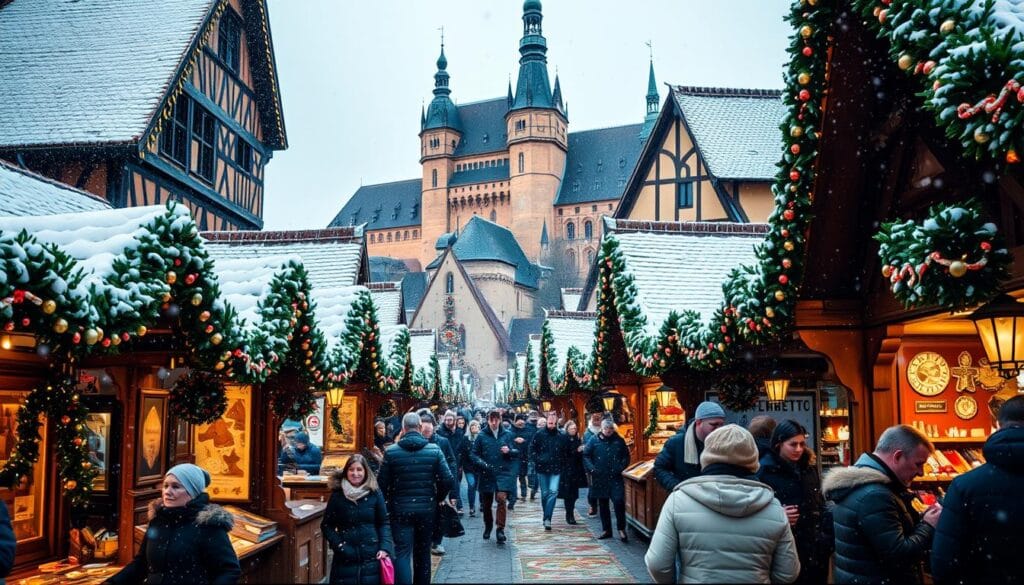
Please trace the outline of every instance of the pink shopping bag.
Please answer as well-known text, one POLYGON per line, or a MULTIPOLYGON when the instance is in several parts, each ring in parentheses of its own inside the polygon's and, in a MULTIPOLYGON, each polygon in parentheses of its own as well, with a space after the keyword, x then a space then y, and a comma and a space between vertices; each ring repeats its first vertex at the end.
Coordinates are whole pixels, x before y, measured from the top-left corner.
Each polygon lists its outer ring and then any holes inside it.
POLYGON ((395 585, 394 567, 390 557, 384 557, 378 560, 380 563, 381 585, 395 585))

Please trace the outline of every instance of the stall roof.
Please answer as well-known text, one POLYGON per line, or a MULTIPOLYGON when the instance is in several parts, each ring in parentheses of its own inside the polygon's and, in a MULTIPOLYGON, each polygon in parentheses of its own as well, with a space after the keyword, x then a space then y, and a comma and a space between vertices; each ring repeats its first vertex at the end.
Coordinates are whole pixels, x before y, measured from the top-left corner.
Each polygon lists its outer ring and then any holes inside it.
POLYGON ((569 358, 570 348, 573 348, 585 357, 592 355, 595 332, 596 313, 568 311, 552 311, 547 314, 546 326, 551 336, 548 348, 547 363, 549 377, 553 382, 562 380, 565 374, 565 368, 569 358))
POLYGON ((402 324, 405 320, 402 308, 402 291, 399 283, 390 282, 372 283, 367 285, 375 306, 379 323, 383 326, 397 325, 402 324))

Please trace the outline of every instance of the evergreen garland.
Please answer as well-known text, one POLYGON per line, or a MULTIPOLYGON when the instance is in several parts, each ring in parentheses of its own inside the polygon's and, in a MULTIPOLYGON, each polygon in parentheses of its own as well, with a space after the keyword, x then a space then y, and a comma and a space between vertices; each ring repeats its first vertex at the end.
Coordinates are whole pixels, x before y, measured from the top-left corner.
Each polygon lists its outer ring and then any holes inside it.
POLYGON ((657 426, 659 418, 659 402, 656 397, 651 400, 649 411, 649 423, 643 433, 645 438, 650 438, 657 430, 657 426))
POLYGON ((881 259, 883 276, 890 281, 893 294, 908 308, 931 305, 938 305, 953 312, 986 302, 998 294, 1001 285, 1009 276, 1009 268, 1012 258, 994 224, 984 220, 980 206, 976 200, 971 199, 962 204, 939 204, 931 208, 926 219, 920 224, 912 220, 885 223, 874 239, 880 242, 879 255, 881 259))
POLYGON ((718 392, 719 402, 725 409, 734 412, 742 412, 753 408, 759 401, 761 394, 761 389, 756 380, 751 377, 743 375, 726 376, 714 389, 718 392))
POLYGON ((192 369, 176 380, 169 393, 169 410, 175 417, 193 424, 209 424, 220 418, 226 410, 228 405, 225 386, 220 377, 200 370, 192 369))

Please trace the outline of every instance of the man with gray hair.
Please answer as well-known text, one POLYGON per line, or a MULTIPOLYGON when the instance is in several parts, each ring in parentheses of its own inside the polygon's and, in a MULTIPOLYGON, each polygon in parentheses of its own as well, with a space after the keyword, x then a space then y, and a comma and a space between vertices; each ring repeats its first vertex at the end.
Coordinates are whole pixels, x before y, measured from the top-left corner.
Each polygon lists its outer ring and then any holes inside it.
POLYGON ((913 479, 923 473, 923 467, 935 449, 928 438, 910 425, 897 425, 884 430, 874 452, 862 454, 853 467, 835 469, 825 477, 822 487, 823 496, 836 503, 833 513, 836 539, 834 581, 841 584, 852 583, 918 584, 923 582, 922 562, 930 548, 942 507, 937 503, 920 514, 913 507, 915 496, 908 488, 913 479))
POLYGON ((388 505, 395 547, 394 565, 396 583, 429 584, 431 576, 430 549, 437 508, 453 488, 453 476, 440 448, 426 439, 420 432, 421 418, 419 413, 408 413, 402 418, 403 435, 397 442, 386 449, 378 478, 378 483, 388 505))
POLYGON ((725 425, 725 411, 717 402, 704 401, 697 406, 693 419, 686 427, 668 440, 655 460, 654 467, 655 479, 670 493, 679 483, 701 474, 700 457, 704 448, 704 440, 714 430, 725 425))

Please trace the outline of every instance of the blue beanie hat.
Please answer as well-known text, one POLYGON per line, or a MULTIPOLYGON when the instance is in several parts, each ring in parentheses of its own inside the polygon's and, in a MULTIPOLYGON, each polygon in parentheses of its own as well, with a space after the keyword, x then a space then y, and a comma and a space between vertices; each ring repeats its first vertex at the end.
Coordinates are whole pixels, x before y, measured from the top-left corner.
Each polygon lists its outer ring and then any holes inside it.
POLYGON ((694 418, 694 421, 712 418, 725 418, 725 413, 722 407, 716 402, 705 401, 699 404, 696 410, 694 418))
POLYGON ((166 475, 174 475, 182 485, 191 498, 195 498, 205 492, 206 487, 210 484, 211 478, 209 473, 200 467, 189 463, 175 465, 168 471, 166 475))

